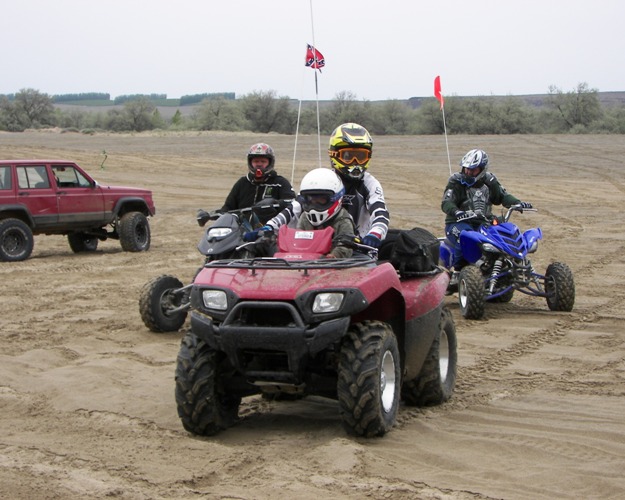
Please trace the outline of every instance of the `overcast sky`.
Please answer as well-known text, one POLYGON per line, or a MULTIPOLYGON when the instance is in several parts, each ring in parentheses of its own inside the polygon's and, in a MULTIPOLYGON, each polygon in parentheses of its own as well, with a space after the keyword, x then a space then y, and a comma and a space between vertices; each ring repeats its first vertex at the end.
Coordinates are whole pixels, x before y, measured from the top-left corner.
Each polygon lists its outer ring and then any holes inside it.
POLYGON ((600 91, 625 91, 625 0, 428 0, 99 0, 4 0, 0 12, 0 94, 10 94, 29 87, 50 95, 93 92, 109 93, 113 97, 129 94, 166 94, 170 99, 197 93, 234 92, 239 96, 256 91, 275 91, 277 95, 306 100, 315 99, 314 70, 304 67, 306 44, 312 42, 325 57, 326 66, 318 76, 318 99, 333 99, 338 92, 348 91, 359 99, 378 100, 433 96, 433 79, 440 74, 444 96, 545 94, 551 84, 568 93, 583 82, 600 91))

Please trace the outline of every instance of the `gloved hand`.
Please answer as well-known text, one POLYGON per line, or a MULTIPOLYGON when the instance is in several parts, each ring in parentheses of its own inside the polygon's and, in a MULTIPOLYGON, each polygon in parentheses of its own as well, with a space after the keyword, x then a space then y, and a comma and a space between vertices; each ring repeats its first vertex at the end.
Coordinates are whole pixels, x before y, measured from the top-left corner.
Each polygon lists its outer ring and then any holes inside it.
POLYGON ((247 242, 252 242, 257 240, 257 239, 265 234, 273 232, 273 228, 267 225, 258 229, 244 233, 243 240, 247 242))
POLYGON ((472 210, 465 211, 459 210, 458 209, 455 213, 456 221, 459 222, 465 221, 469 219, 475 218, 476 216, 475 212, 472 210))
POLYGON ((532 204, 528 202, 519 202, 520 207, 525 209, 529 209, 533 208, 532 204))
POLYGON ((381 244, 381 237, 376 233, 372 232, 368 234, 363 238, 363 244, 369 246, 376 248, 379 248, 381 244))
POLYGON ((202 227, 207 223, 210 218, 210 214, 204 210, 200 209, 199 209, 197 213, 196 219, 198 223, 199 226, 202 227))

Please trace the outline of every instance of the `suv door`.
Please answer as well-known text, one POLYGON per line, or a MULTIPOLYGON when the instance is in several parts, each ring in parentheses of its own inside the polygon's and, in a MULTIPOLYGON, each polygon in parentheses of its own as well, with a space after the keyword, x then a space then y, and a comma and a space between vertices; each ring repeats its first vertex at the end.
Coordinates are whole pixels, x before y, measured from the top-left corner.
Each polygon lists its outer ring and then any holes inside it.
POLYGON ((73 164, 51 164, 51 170, 57 183, 58 191, 59 221, 65 226, 72 226, 78 229, 104 225, 104 198, 100 187, 73 164))
POLYGON ((2 165, 0 168, 0 204, 15 204, 15 198, 13 189, 11 165, 2 165))
POLYGON ((15 166, 15 170, 17 179, 17 192, 16 203, 25 206, 32 217, 35 225, 36 230, 48 228, 55 226, 59 221, 58 212, 57 197, 55 188, 50 181, 46 165, 40 164, 35 164, 31 165, 19 165, 15 166))

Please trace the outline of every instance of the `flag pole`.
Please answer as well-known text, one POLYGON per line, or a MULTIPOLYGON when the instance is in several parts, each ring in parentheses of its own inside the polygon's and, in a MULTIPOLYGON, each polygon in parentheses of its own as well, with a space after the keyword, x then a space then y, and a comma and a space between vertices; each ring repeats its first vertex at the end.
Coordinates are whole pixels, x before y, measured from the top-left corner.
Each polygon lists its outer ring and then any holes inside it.
POLYGON ((440 76, 436 76, 434 82, 434 94, 440 104, 440 108, 442 113, 444 133, 448 160, 449 171, 450 177, 452 174, 450 156, 446 126, 444 107, 444 97, 442 93, 441 86, 440 76))
POLYGON ((448 161, 449 171, 450 177, 452 174, 451 163, 450 159, 450 155, 448 143, 448 139, 446 127, 445 120, 444 106, 441 106, 441 108, 443 119, 444 132, 448 161))
MULTIPOLYGON (((317 124, 318 146, 318 155, 319 167, 321 167, 321 143, 320 124, 319 99, 317 69, 314 67, 315 73, 315 86, 316 106, 317 124)), ((315 39, 314 32, 314 20, 313 13, 312 0, 310 0, 309 2, 310 8, 311 24, 312 36, 313 56, 315 63, 317 60, 317 56, 315 39)))
POLYGON ((296 127, 295 136, 295 141, 293 157, 291 176, 290 182, 292 186, 294 181, 294 176, 296 157, 297 152, 298 134, 301 114, 302 98, 299 99, 298 110, 296 127))

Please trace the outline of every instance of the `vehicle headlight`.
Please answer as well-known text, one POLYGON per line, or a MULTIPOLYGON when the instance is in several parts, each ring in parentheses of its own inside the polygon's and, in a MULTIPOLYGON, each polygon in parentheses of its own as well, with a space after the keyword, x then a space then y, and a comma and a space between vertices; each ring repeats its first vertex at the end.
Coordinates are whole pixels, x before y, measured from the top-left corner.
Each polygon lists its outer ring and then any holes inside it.
POLYGON ((538 246, 538 240, 534 240, 531 244, 530 248, 528 249, 528 253, 532 253, 536 251, 538 246))
POLYGON ((344 293, 340 292, 325 292, 321 293, 318 293, 315 297, 312 308, 313 313, 327 313, 334 312, 338 311, 342 304, 344 296, 344 293))
POLYGON ((482 246, 482 250, 486 252, 500 253, 500 250, 493 245, 489 243, 483 243, 482 246))
POLYGON ((222 311, 226 310, 228 305, 226 293, 221 290, 203 290, 202 295, 203 303, 206 308, 211 309, 222 311))
POLYGON ((222 238, 228 235, 232 232, 232 228, 228 227, 216 227, 212 228, 212 227, 208 230, 207 237, 208 238, 222 238))

